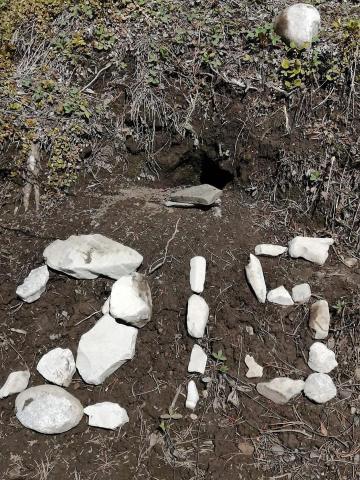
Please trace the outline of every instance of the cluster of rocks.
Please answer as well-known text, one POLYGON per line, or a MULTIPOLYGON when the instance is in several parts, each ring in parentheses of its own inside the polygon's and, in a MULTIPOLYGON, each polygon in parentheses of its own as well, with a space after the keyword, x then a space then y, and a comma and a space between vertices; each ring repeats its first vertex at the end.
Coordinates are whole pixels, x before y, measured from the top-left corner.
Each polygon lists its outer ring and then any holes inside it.
MULTIPOLYGON (((49 384, 28 388, 30 371, 12 372, 0 390, 0 399, 18 393, 15 404, 16 416, 24 426, 42 433, 62 433, 76 426, 85 412, 90 426, 115 429, 129 421, 126 410, 116 403, 106 401, 84 408, 76 398, 64 389, 70 385, 76 369, 87 384, 99 385, 124 363, 134 357, 138 331, 150 321, 152 314, 152 299, 149 284, 144 275, 136 272, 143 260, 142 256, 132 249, 101 235, 70 236, 66 241, 56 240, 44 250, 45 265, 33 270, 17 289, 17 295, 24 301, 30 303, 36 301, 46 289, 49 273, 48 267, 78 279, 93 279, 103 275, 115 280, 109 297, 102 307, 102 317, 79 339, 76 360, 69 348, 55 348, 41 357, 37 364, 37 370, 49 384)), ((257 384, 258 393, 278 403, 285 403, 303 390, 307 397, 318 403, 326 402, 336 395, 336 388, 328 374, 337 366, 334 353, 321 342, 315 342, 310 348, 308 364, 314 372, 304 381, 284 377, 257 384)), ((202 296, 206 275, 206 258, 197 255, 190 260, 190 286, 192 293, 188 299, 187 312, 187 328, 189 335, 195 339, 200 339, 204 336, 209 316, 209 306, 202 296)), ((245 268, 247 278, 259 302, 269 301, 283 305, 309 301, 312 293, 308 284, 297 285, 292 289, 292 298, 283 286, 268 292, 260 260, 251 254, 249 263, 245 268)), ((256 255, 278 256, 288 252, 292 258, 302 257, 322 266, 327 258, 332 239, 297 237, 290 241, 288 247, 264 244, 255 246, 256 255)), ((309 326, 313 331, 315 340, 325 339, 328 334, 330 321, 329 309, 326 300, 320 300, 311 305, 309 326)), ((187 372, 205 374, 207 354, 196 342, 192 348, 187 372)), ((194 379, 188 382, 185 407, 194 411, 199 400, 199 393, 194 379)), ((250 355, 246 355, 247 378, 263 377, 263 367, 250 355)))
MULTIPOLYGON (((327 402, 336 396, 337 390, 329 374, 337 365, 334 352, 328 349, 326 345, 320 342, 315 342, 310 348, 308 362, 309 367, 316 372, 308 376, 306 380, 295 380, 285 377, 276 378, 268 382, 257 383, 257 392, 278 404, 285 403, 303 391, 306 397, 317 403, 327 402)), ((311 287, 306 283, 294 286, 292 290, 292 295, 282 286, 268 292, 260 260, 254 255, 250 254, 250 262, 245 268, 247 279, 259 302, 263 303, 267 301, 284 306, 291 306, 295 303, 304 303, 309 301, 311 297, 311 287)), ((329 247, 334 243, 332 238, 314 238, 297 236, 289 242, 288 247, 266 244, 257 245, 254 252, 259 256, 263 255, 275 257, 288 252, 291 258, 302 258, 319 265, 323 265, 327 259, 329 247)), ((314 340, 322 340, 328 336, 330 323, 329 303, 325 300, 318 300, 310 306, 309 326, 313 333, 314 340)), ((249 368, 256 371, 262 376, 262 372, 251 357, 245 361, 249 368)))
POLYGON ((84 412, 89 418, 89 425, 112 429, 122 426, 129 420, 126 410, 116 403, 103 402, 88 406, 84 409, 78 400, 63 388, 69 386, 76 369, 84 381, 89 384, 99 385, 120 366, 134 357, 138 330, 152 318, 152 301, 150 287, 145 277, 136 271, 144 259, 139 253, 132 249, 101 235, 89 235, 71 236, 65 241, 57 240, 49 245, 44 251, 45 265, 33 270, 15 292, 24 301, 28 303, 36 301, 46 289, 49 273, 48 267, 79 279, 94 279, 101 275, 114 279, 111 294, 102 309, 103 315, 92 328, 81 336, 78 347, 76 361, 70 349, 55 348, 41 357, 36 367, 38 371, 50 384, 27 388, 30 377, 30 371, 12 372, 0 392, 0 399, 19 392, 15 402, 16 416, 24 426, 42 433, 62 433, 76 426, 80 421, 84 412))

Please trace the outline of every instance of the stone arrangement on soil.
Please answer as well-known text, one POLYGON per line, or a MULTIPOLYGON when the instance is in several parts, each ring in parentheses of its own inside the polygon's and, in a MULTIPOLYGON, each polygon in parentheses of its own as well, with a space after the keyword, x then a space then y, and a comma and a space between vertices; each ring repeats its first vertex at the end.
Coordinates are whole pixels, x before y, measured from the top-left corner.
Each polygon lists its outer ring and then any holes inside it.
MULTIPOLYGON (((88 416, 88 425, 112 430, 120 427, 129 421, 128 412, 118 404, 108 401, 83 407, 77 399, 63 388, 69 386, 76 371, 87 384, 100 385, 123 364, 134 357, 138 333, 152 318, 152 300, 150 287, 145 275, 136 272, 142 261, 142 256, 137 252, 102 235, 81 235, 69 237, 66 241, 56 240, 44 250, 45 265, 32 271, 17 290, 18 296, 25 302, 35 302, 45 290, 49 274, 48 266, 76 278, 94 279, 101 275, 107 276, 115 280, 109 297, 102 308, 102 317, 79 340, 76 361, 71 350, 64 348, 53 348, 39 359, 36 369, 50 383, 29 388, 30 371, 11 372, 0 392, 0 399, 18 393, 15 403, 16 416, 23 425, 40 433, 51 434, 63 433, 76 426, 81 420, 84 413, 88 416)), ((256 387, 259 394, 278 404, 284 404, 303 392, 306 397, 316 403, 325 403, 336 396, 337 390, 329 374, 338 364, 332 351, 319 340, 326 338, 329 332, 330 318, 328 303, 322 299, 310 305, 309 327, 316 341, 310 347, 307 364, 314 372, 305 379, 299 378, 278 377, 257 383, 256 387)), ((307 283, 295 285, 291 294, 282 285, 268 292, 259 256, 277 257, 286 253, 293 258, 301 257, 321 266, 327 259, 329 247, 334 241, 330 238, 294 237, 287 247, 269 244, 260 244, 255 247, 256 256, 250 253, 250 262, 245 267, 246 278, 259 303, 271 302, 285 308, 311 301, 311 288, 307 283)), ((209 313, 209 307, 202 295, 206 281, 206 259, 200 255, 190 259, 189 285, 191 293, 188 300, 186 321, 188 333, 194 340, 187 371, 191 374, 204 375, 208 359, 206 351, 196 342, 205 336, 209 313)), ((187 385, 185 407, 193 412, 196 408, 200 397, 195 378, 191 378, 187 385)), ((250 379, 264 377, 264 367, 258 364, 252 355, 246 353, 244 361, 248 369, 246 377, 250 379)), ((187 199, 189 194, 173 198, 187 199)), ((238 402, 238 398, 232 398, 232 402, 238 402)))

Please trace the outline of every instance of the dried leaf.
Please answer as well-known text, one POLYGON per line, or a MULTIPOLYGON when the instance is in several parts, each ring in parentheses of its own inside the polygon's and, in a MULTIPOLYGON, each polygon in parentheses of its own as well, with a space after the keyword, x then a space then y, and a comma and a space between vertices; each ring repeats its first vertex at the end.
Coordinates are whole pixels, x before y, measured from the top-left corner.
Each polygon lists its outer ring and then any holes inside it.
POLYGON ((321 421, 320 424, 320 431, 323 436, 328 436, 328 432, 325 426, 321 421))
POLYGON ((254 448, 253 445, 250 444, 245 442, 239 442, 238 444, 238 448, 243 455, 251 456, 254 452, 254 448))

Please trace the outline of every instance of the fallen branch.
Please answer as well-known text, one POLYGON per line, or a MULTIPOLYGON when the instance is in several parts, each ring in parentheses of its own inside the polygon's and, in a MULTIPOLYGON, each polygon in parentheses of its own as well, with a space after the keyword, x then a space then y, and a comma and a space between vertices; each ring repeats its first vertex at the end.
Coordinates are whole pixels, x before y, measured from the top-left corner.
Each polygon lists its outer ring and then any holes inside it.
POLYGON ((168 241, 165 248, 165 253, 161 260, 160 259, 159 263, 154 262, 150 267, 148 271, 149 275, 153 273, 165 264, 167 257, 168 249, 171 242, 173 241, 175 237, 178 232, 178 226, 180 219, 181 218, 179 218, 176 223, 174 232, 170 239, 168 241))

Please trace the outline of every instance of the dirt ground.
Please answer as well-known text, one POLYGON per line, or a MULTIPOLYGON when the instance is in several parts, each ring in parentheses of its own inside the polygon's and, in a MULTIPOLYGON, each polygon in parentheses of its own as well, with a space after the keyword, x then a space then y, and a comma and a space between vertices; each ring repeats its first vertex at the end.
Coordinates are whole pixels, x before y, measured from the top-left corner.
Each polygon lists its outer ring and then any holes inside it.
POLYGON ((140 272, 147 273, 162 257, 171 235, 165 264, 149 276, 154 304, 153 319, 139 332, 135 357, 107 379, 102 386, 87 386, 76 373, 68 390, 85 405, 107 400, 117 402, 127 410, 131 422, 115 432, 89 427, 85 416, 78 427, 62 435, 48 436, 24 429, 14 416, 14 396, 0 401, 0 479, 72 479, 76 480, 181 479, 352 479, 360 478, 359 464, 360 382, 356 368, 359 364, 359 268, 347 268, 341 260, 342 245, 336 244, 323 268, 299 259, 294 261, 285 255, 278 258, 261 258, 268 289, 283 285, 289 289, 297 283, 310 282, 314 299, 325 298, 331 307, 331 325, 328 343, 335 351, 339 366, 331 374, 338 389, 337 398, 323 405, 316 405, 301 395, 282 407, 258 395, 255 387, 258 379, 246 379, 245 354, 252 354, 264 368, 264 381, 280 375, 303 379, 311 372, 307 365, 308 350, 313 341, 308 326, 308 306, 283 307, 258 303, 246 283, 244 268, 256 244, 267 242, 284 244, 296 234, 327 235, 322 226, 304 217, 289 217, 288 211, 257 202, 229 185, 224 192, 220 217, 212 210, 166 208, 161 204, 169 190, 160 182, 99 182, 95 180, 74 191, 71 198, 48 207, 38 215, 33 212, 14 214, 14 206, 10 200, 0 213, 0 325, 1 383, 12 370, 27 367, 31 370, 30 386, 45 383, 35 369, 40 356, 55 347, 69 347, 75 355, 80 336, 94 325, 113 282, 107 279, 77 280, 52 271, 46 292, 33 304, 23 304, 15 295, 16 287, 32 269, 42 264, 42 252, 51 241, 74 234, 101 233, 138 250, 145 257, 140 272), (205 337, 199 341, 209 357, 205 379, 186 372, 193 341, 187 334, 185 320, 187 300, 189 296, 189 260, 194 255, 206 256, 208 267, 204 296, 210 307, 210 317, 205 337), (184 408, 187 381, 195 378, 201 397, 194 416, 184 408), (160 427, 160 414, 167 413, 180 386, 175 408, 182 418, 165 422, 163 431, 160 427), (227 373, 221 373, 219 363, 211 356, 220 350, 224 351, 227 373))

